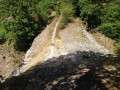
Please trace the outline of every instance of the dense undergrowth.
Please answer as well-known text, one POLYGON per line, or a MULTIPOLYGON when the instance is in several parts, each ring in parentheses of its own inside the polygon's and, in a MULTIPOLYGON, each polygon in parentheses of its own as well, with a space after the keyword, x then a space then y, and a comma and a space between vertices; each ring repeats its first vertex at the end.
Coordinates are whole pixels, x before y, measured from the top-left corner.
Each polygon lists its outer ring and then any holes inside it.
POLYGON ((87 28, 91 30, 97 28, 103 33, 107 36, 117 41, 115 45, 118 52, 120 49, 120 43, 119 45, 120 39, 120 10, 119 5, 120 7, 120 1, 118 0, 0 0, 0 5, 1 3, 0 10, 0 42, 7 41, 10 43, 8 44, 13 44, 16 49, 19 50, 24 50, 28 47, 29 47, 31 43, 35 36, 40 33, 43 27, 47 24, 48 18, 52 11, 56 11, 56 17, 62 14, 62 18, 60 28, 65 27, 66 24, 74 17, 79 17, 87 26, 87 28))

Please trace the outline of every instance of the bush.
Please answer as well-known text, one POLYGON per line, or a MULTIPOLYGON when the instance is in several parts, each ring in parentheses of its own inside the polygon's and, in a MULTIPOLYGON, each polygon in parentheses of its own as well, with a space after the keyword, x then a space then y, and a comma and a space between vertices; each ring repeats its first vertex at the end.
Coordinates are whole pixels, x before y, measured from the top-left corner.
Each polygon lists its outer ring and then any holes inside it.
POLYGON ((120 5, 120 1, 119 3, 118 0, 116 0, 111 2, 106 6, 107 8, 106 7, 105 12, 103 16, 101 18, 101 23, 102 23, 99 27, 102 31, 104 34, 113 39, 118 40, 120 39, 120 7, 119 9, 120 5))
POLYGON ((88 28, 93 29, 91 28, 95 28, 100 24, 100 20, 101 8, 101 4, 100 0, 79 0, 78 5, 79 5, 80 17, 81 19, 85 21, 88 27, 88 28))
POLYGON ((98 28, 101 30, 102 30, 103 33, 107 36, 117 41, 118 42, 119 42, 119 43, 116 43, 115 42, 116 52, 119 56, 120 55, 120 10, 119 6, 120 8, 120 1, 118 0, 113 0, 115 1, 112 0, 110 1, 109 2, 109 3, 105 5, 105 8, 103 9, 104 11, 103 15, 101 17, 101 24, 98 28))
POLYGON ((120 39, 120 21, 115 21, 117 22, 109 22, 103 23, 99 26, 99 30, 100 28, 104 34, 109 37, 113 39, 118 40, 120 39))
POLYGON ((52 6, 53 8, 52 3, 53 0, 52 1, 50 0, 42 0, 37 4, 36 8, 37 6, 37 12, 38 10, 39 14, 45 23, 47 21, 48 17, 52 10, 52 6))
POLYGON ((14 65, 15 65, 19 63, 19 60, 15 60, 13 61, 14 65))
POLYGON ((6 30, 4 29, 3 24, 6 22, 3 21, 1 26, 0 29, 0 40, 2 41, 6 39, 5 34, 6 34, 6 30))
POLYGON ((35 35, 39 32, 38 29, 38 23, 33 20, 29 18, 21 17, 19 17, 19 16, 9 21, 3 21, 1 26, 0 31, 1 35, 0 33, 0 38, 1 40, 6 39, 10 45, 12 43, 14 45, 15 49, 19 50, 23 50, 27 49, 28 45, 29 46, 33 39, 35 35))

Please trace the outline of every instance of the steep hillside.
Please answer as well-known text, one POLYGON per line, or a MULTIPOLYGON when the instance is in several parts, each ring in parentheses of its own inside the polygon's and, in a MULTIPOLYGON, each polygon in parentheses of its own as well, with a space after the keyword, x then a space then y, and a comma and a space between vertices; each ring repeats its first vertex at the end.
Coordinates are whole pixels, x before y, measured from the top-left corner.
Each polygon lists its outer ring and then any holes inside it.
POLYGON ((0 90, 62 90, 120 90, 120 61, 119 63, 120 50, 120 0, 0 0, 0 90))
POLYGON ((36 37, 30 49, 29 49, 23 62, 10 76, 16 76, 23 72, 24 72, 30 68, 31 67, 39 63, 39 62, 43 62, 47 60, 48 58, 57 57, 62 55, 66 55, 70 53, 73 53, 77 51, 83 51, 88 52, 92 51, 96 53, 110 54, 108 50, 104 48, 104 46, 99 45, 93 38, 85 29, 86 28, 82 27, 80 23, 77 19, 68 24, 65 29, 61 30, 58 31, 58 27, 60 19, 59 18, 57 22, 57 20, 53 20, 53 22, 49 25, 46 28, 41 34, 36 37))
MULTIPOLYGON (((66 26, 67 27, 61 30, 58 30, 60 19, 59 17, 59 20, 57 18, 53 20, 52 23, 47 26, 46 29, 35 38, 31 47, 27 52, 25 57, 24 60, 23 59, 21 55, 23 54, 19 54, 19 56, 17 54, 13 55, 14 51, 13 49, 13 53, 10 54, 15 56, 12 57, 11 59, 10 55, 7 55, 7 56, 3 53, 2 53, 5 50, 4 47, 0 47, 4 49, 2 50, 1 48, 1 52, 2 54, 1 59, 2 59, 4 55, 6 59, 2 60, 1 61, 1 74, 3 76, 6 78, 9 76, 14 76, 18 75, 23 72, 24 72, 30 68, 31 67, 39 63, 39 62, 43 62, 47 60, 48 58, 57 57, 62 55, 66 55, 70 53, 73 53, 77 51, 85 51, 87 52, 92 51, 96 53, 110 54, 108 50, 103 46, 99 45, 99 43, 93 38, 95 35, 92 36, 90 33, 86 32, 85 27, 84 28, 78 19, 76 19, 74 20, 66 26), (21 58, 20 60, 23 60, 23 62, 17 60, 20 58, 21 58), (5 69, 4 65, 8 64, 7 65, 5 69), (18 64, 16 65, 12 65, 15 64, 16 64, 16 61, 18 64), (17 66, 19 68, 15 69, 17 66), (20 63, 22 64, 19 65, 19 64, 20 63), (11 61, 12 63, 9 62, 11 61), (3 68, 4 66, 4 69, 2 69, 3 68), (11 60, 12 58, 12 62, 11 60), (3 65, 2 63, 3 61, 3 65), (8 72, 9 70, 9 74, 8 72), (4 62, 5 61, 7 62, 4 62), (10 65, 12 66, 9 66, 10 65), (14 73, 11 73, 12 72, 14 73)), ((12 50, 7 50, 6 48, 6 52, 12 50)), ((107 39, 107 41, 110 40, 112 39, 107 39)), ((105 37, 100 37, 103 38, 105 37)), ((109 45, 109 42, 108 43, 109 45)))
MULTIPOLYGON (((1 81, 4 82, 3 86, 3 87, 7 87, 11 90, 21 89, 25 89, 33 90, 34 88, 38 89, 39 88, 42 90, 59 89, 57 90, 71 89, 76 88, 74 89, 81 88, 85 88, 84 85, 81 87, 78 85, 76 80, 83 76, 83 79, 85 74, 87 71, 87 76, 89 72, 91 76, 92 75, 96 72, 92 72, 98 67, 101 66, 107 60, 112 57, 111 53, 103 46, 100 45, 93 37, 90 33, 87 32, 78 19, 76 19, 70 23, 65 28, 61 30, 57 29, 59 26, 60 17, 59 19, 54 19, 51 24, 48 25, 45 30, 35 38, 31 47, 27 52, 27 53, 24 60, 16 70, 9 75, 9 79, 6 80, 8 81, 1 81), (15 82, 16 83, 16 79, 19 83, 21 87, 19 87, 18 83, 14 86, 15 82), (19 76, 17 77, 11 77, 13 76, 19 76), (52 56, 51 53, 51 49, 52 51, 52 56), (21 82, 20 78, 21 79, 23 80, 21 82), (61 84, 62 85, 64 86, 62 88, 61 84), (24 82, 24 84, 21 83, 24 82)), ((87 89, 92 88, 96 88, 94 89, 101 88, 106 88, 105 86, 103 87, 99 86, 99 84, 102 85, 99 82, 97 87, 90 86, 92 85, 86 87, 87 89)), ((92 76, 92 82, 90 78, 90 83, 97 82, 97 81, 93 79, 97 76, 92 76)), ((84 84, 87 85, 87 84, 88 83, 84 84)))

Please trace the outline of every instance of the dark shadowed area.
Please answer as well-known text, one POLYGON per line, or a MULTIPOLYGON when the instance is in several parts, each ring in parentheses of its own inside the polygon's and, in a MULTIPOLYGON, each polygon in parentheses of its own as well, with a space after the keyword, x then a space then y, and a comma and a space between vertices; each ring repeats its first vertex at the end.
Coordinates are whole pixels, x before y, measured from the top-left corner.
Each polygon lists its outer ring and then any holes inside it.
MULTIPOLYGON (((118 78, 120 81, 120 73, 115 75, 112 74, 119 72, 115 70, 120 70, 120 67, 114 66, 116 69, 112 68, 114 69, 109 68, 110 70, 104 68, 104 65, 110 64, 109 63, 108 61, 112 60, 115 61, 114 59, 118 59, 116 58, 111 56, 113 55, 106 55, 106 56, 100 53, 88 52, 78 52, 80 51, 66 55, 61 56, 56 58, 55 57, 46 61, 43 63, 41 63, 34 67, 30 69, 26 72, 18 76, 7 79, 4 83, 1 84, 1 90, 107 90, 110 88, 120 88, 119 84, 117 82, 118 78), (103 82, 102 79, 107 80, 103 82), (111 81, 112 81, 113 84, 110 84, 111 81), (111 76, 110 75, 113 75, 111 80, 111 76), (115 77, 118 76, 119 74, 119 77, 115 77), (105 79, 108 78, 108 80, 105 79), (114 83, 115 82, 117 83, 114 83)), ((118 66, 118 63, 117 64, 118 66)))

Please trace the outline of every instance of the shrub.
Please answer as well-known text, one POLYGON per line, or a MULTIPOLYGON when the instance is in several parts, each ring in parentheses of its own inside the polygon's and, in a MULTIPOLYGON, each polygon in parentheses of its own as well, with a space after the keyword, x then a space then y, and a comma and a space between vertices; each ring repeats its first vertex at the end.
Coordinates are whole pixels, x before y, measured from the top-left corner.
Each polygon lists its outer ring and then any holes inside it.
POLYGON ((108 4, 106 10, 105 8, 105 13, 103 14, 106 14, 101 17, 101 23, 102 23, 99 27, 102 31, 104 34, 113 39, 118 40, 120 39, 120 10, 119 5, 120 7, 120 2, 117 1, 119 0, 114 0, 116 1, 113 1, 108 4))
POLYGON ((19 63, 19 60, 14 60, 13 62, 15 65, 19 63))
POLYGON ((113 39, 118 40, 120 39, 120 21, 115 21, 117 22, 112 22, 102 23, 99 27, 105 35, 113 39))
POLYGON ((12 43, 14 45, 15 49, 19 50, 23 50, 27 49, 28 45, 29 46, 33 39, 35 35, 39 32, 38 29, 38 23, 33 20, 29 18, 21 17, 17 17, 9 21, 3 21, 0 29, 0 34, 1 32, 0 37, 1 41, 2 39, 6 39, 10 45, 12 43))

